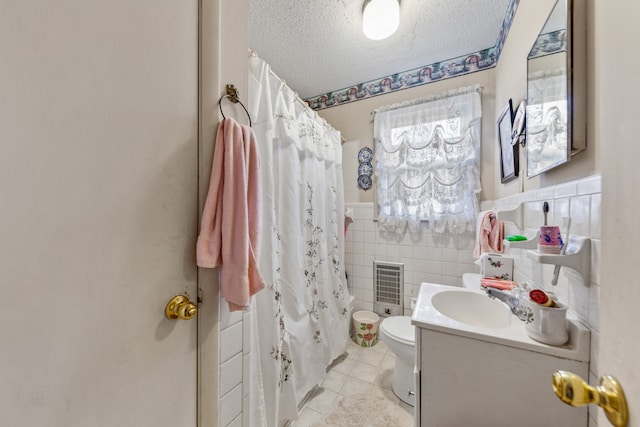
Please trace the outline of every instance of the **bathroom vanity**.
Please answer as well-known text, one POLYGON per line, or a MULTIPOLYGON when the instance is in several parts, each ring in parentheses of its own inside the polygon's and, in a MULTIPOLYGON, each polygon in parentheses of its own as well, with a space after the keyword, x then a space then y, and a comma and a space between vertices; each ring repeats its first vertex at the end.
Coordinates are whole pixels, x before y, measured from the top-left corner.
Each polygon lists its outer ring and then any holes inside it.
POLYGON ((416 327, 416 427, 456 427, 463 426, 486 427, 517 425, 523 427, 556 426, 585 427, 588 422, 587 407, 573 408, 561 402, 552 390, 552 374, 558 370, 568 370, 588 379, 588 370, 590 338, 589 330, 574 320, 568 320, 570 341, 563 346, 551 346, 537 342, 527 335, 524 324, 510 312, 506 304, 487 298, 482 291, 427 283, 423 283, 411 321, 416 327))

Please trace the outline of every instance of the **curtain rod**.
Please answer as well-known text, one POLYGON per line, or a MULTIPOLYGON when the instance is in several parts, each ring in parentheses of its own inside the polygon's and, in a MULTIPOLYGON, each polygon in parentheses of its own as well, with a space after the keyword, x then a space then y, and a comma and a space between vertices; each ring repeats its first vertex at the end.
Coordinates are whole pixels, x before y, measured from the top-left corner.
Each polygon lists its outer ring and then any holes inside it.
POLYGON ((378 113, 390 111, 432 101, 449 98, 462 95, 473 92, 473 91, 481 93, 484 89, 484 87, 476 84, 475 85, 454 89, 437 94, 429 95, 419 98, 402 102, 379 107, 370 113, 374 116, 378 113))
MULTIPOLYGON (((321 116, 314 110, 301 98, 297 92, 287 85, 286 81, 276 74, 272 69, 270 65, 260 58, 258 54, 254 50, 249 49, 249 57, 256 57, 262 60, 267 66, 270 74, 279 81, 290 90, 294 94, 294 99, 302 105, 306 112, 312 115, 310 116, 321 121, 324 125, 328 127, 332 130, 338 132, 332 125, 327 122, 325 118, 321 116)), ((345 142, 343 138, 341 142, 345 142)))

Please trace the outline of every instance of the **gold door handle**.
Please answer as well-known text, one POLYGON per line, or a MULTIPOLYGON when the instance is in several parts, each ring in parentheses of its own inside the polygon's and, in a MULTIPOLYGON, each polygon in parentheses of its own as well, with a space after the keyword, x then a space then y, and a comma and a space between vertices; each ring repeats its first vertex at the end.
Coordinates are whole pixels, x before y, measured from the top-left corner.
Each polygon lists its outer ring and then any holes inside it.
POLYGON ((180 319, 185 320, 189 320, 193 318, 197 313, 198 307, 190 301, 187 296, 183 295, 177 295, 170 300, 167 304, 165 308, 165 314, 168 319, 173 320, 180 319))
POLYGON ((590 386, 579 376, 571 372, 565 371, 557 371, 553 376, 553 388, 557 396, 565 403, 572 406, 581 406, 594 403, 603 408, 610 423, 616 427, 623 427, 627 425, 628 419, 628 409, 626 399, 622 388, 618 381, 613 377, 608 375, 603 375, 600 379, 600 385, 596 387, 590 386))

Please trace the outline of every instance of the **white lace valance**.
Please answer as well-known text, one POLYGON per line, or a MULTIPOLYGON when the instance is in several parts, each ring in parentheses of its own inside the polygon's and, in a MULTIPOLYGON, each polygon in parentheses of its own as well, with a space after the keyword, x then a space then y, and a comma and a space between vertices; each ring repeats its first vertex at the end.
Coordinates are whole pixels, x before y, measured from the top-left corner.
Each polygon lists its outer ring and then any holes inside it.
POLYGON ((436 232, 456 232, 473 231, 478 211, 477 193, 481 192, 479 170, 481 107, 480 87, 474 86, 430 97, 381 108, 375 111, 374 128, 377 196, 379 212, 378 218, 382 226, 392 231, 401 232, 408 226, 416 226, 422 221, 427 221, 429 227, 436 232))

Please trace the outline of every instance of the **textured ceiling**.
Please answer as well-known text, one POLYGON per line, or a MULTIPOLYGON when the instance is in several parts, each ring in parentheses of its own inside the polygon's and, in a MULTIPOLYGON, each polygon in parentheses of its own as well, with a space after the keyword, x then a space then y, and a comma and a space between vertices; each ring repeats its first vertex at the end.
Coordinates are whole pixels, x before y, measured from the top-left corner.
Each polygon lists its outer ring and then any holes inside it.
POLYGON ((381 41, 368 40, 362 33, 362 0, 250 0, 250 46, 295 91, 303 98, 307 98, 381 77, 471 53, 494 46, 498 38, 510 0, 401 0, 399 30, 389 38, 381 41))

